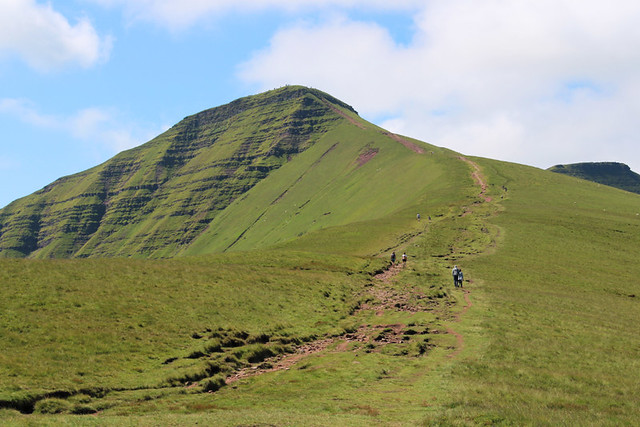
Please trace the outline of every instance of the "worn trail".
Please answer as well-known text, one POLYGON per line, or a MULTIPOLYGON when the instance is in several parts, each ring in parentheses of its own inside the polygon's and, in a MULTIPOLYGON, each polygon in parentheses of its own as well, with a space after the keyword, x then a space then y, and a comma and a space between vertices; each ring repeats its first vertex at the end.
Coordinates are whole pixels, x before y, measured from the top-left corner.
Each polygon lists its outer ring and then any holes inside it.
MULTIPOLYGON (((225 381, 228 385, 242 379, 266 373, 287 370, 305 357, 325 351, 333 344, 339 343, 333 351, 339 352, 347 350, 351 342, 366 343, 371 341, 374 335, 380 335, 382 330, 386 331, 384 336, 376 341, 381 345, 402 342, 402 332, 406 325, 400 324, 384 325, 368 326, 362 325, 355 331, 336 337, 330 337, 296 346, 294 353, 275 356, 264 361, 239 370, 227 377, 225 381)), ((417 311, 417 307, 410 307, 408 303, 408 296, 401 293, 385 292, 379 286, 372 293, 376 300, 375 303, 365 304, 357 310, 355 314, 367 309, 373 309, 377 315, 382 315, 385 310, 395 310, 413 312, 417 311)), ((387 284, 402 270, 402 265, 396 263, 374 277, 378 281, 387 284)))
MULTIPOLYGON (((406 325, 400 324, 393 325, 361 326, 356 331, 336 337, 330 337, 299 345, 295 349, 294 353, 275 356, 260 363, 253 364, 230 375, 226 379, 226 384, 232 384, 242 379, 266 373, 280 371, 289 369, 305 357, 325 351, 332 347, 332 351, 338 352, 347 351, 349 344, 355 342, 364 343, 371 342, 374 335, 380 336, 381 329, 387 332, 378 344, 382 345, 402 342, 402 332, 406 325)), ((415 292, 402 292, 395 290, 388 286, 403 269, 403 265, 399 263, 392 265, 387 269, 375 276, 375 284, 369 291, 374 300, 364 304, 356 311, 354 315, 364 310, 373 310, 377 316, 381 316, 388 311, 399 311, 411 314, 428 309, 431 302, 426 296, 415 292), (418 305, 415 301, 422 301, 418 305)), ((473 170, 471 174, 475 182, 480 188, 479 198, 483 204, 493 201, 491 197, 487 196, 487 184, 477 164, 461 155, 459 159, 470 165, 473 170)), ((451 326, 445 332, 456 337, 456 345, 448 357, 453 358, 457 357, 465 348, 465 340, 463 335, 451 326)), ((473 305, 470 296, 471 292, 465 288, 463 294, 465 304, 459 312, 454 315, 454 323, 460 322, 466 313, 473 305)), ((466 214, 471 214, 474 208, 467 208, 466 214)), ((433 301, 433 309, 438 303, 433 301)))
MULTIPOLYGON (((459 156, 459 159, 471 166, 473 170, 471 175, 475 182, 480 188, 480 192, 477 196, 481 199, 481 203, 487 203, 492 202, 492 198, 487 195, 488 184, 481 172, 479 165, 463 156, 459 156)), ((456 348, 452 353, 447 356, 450 358, 455 358, 462 352, 465 346, 465 336, 452 327, 449 327, 446 332, 456 337, 456 348)), ((463 288, 465 305, 460 312, 457 313, 454 318, 455 322, 458 323, 462 320, 462 317, 469 309, 473 305, 470 298, 470 291, 463 288)), ((473 214, 473 208, 467 208, 465 215, 473 214)))

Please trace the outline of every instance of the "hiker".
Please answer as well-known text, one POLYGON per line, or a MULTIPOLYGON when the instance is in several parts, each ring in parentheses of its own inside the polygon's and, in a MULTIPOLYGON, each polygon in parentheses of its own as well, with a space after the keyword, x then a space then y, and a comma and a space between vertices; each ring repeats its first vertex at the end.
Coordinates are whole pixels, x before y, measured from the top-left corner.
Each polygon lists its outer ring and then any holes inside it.
POLYGON ((396 255, 394 250, 391 255, 391 264, 394 265, 396 260, 396 255))
POLYGON ((403 253, 402 258, 403 266, 406 265, 407 257, 406 253, 403 253))
POLYGON ((420 221, 421 217, 419 212, 417 215, 417 221, 420 221))
POLYGON ((459 287, 461 288, 463 287, 463 283, 464 277, 463 273, 461 269, 459 269, 458 274, 458 279, 459 287))
POLYGON ((458 287, 458 276, 460 271, 457 266, 458 265, 454 265, 452 272, 454 284, 455 287, 458 287))

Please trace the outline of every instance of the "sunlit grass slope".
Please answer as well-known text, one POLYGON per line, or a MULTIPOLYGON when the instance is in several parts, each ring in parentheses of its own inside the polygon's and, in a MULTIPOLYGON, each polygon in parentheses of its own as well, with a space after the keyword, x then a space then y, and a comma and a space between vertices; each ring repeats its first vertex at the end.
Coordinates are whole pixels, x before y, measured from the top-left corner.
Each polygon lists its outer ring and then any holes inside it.
POLYGON ((381 263, 352 257, 271 251, 163 261, 103 260, 54 260, 44 261, 4 260, 0 262, 0 282, 5 285, 0 297, 1 352, 0 357, 0 405, 31 411, 34 404, 46 396, 57 397, 79 394, 96 397, 113 391, 159 390, 189 381, 208 379, 262 353, 285 351, 287 343, 313 339, 328 333, 341 333, 340 321, 348 315, 356 303, 355 295, 362 284, 381 263), (278 345, 265 349, 266 342, 278 345))
POLYGON ((0 257, 62 258, 108 256, 159 257, 173 256, 197 237, 217 215, 231 203, 284 164, 295 161, 298 154, 313 146, 324 133, 350 118, 360 120, 349 106, 323 92, 293 85, 242 99, 188 117, 146 144, 121 153, 103 164, 86 171, 62 178, 31 195, 16 201, 0 210, 0 257))
POLYGON ((78 423, 92 425, 146 424, 291 425, 476 425, 634 425, 639 418, 640 393, 636 379, 640 348, 637 343, 640 288, 636 258, 640 232, 640 198, 628 193, 528 167, 476 158, 489 185, 486 202, 476 196, 480 190, 470 177, 471 168, 454 156, 442 156, 444 162, 450 161, 450 179, 431 180, 415 203, 376 218, 314 230, 298 238, 284 238, 272 249, 153 261, 132 260, 2 261, 2 282, 12 284, 2 296, 3 347, 1 385, 3 406, 36 412, 27 416, 10 409, 0 414, 7 423, 78 423), (371 298, 371 274, 385 264, 390 249, 409 253, 409 266, 387 287, 391 293, 425 294, 424 312, 353 310, 371 298), (335 336, 333 347, 302 359, 289 370, 267 373, 225 387, 220 381, 232 370, 291 349, 290 345, 335 336), (430 334, 408 336, 404 344, 340 344, 342 335, 361 326, 384 328, 394 324, 430 334), (449 270, 455 262, 466 270, 472 306, 457 322, 455 315, 463 304, 462 292, 452 289, 449 270), (449 327, 463 334, 463 348, 449 331, 449 327), (429 338, 430 350, 421 354, 422 337, 429 338), (89 419, 69 414, 103 411, 89 419), (415 213, 422 212, 424 220, 416 222, 415 213))
MULTIPOLYGON (((191 200, 204 210, 213 199, 198 190, 177 191, 192 180, 205 179, 205 157, 181 158, 191 169, 162 200, 148 199, 158 216, 127 223, 126 231, 104 232, 108 243, 127 243, 117 255, 181 256, 164 261, 115 258, 72 260, 0 260, 0 420, 2 424, 163 425, 636 425, 640 419, 640 389, 638 382, 640 296, 640 196, 526 166, 476 158, 488 187, 480 198, 480 186, 472 177, 473 167, 451 151, 397 137, 359 119, 353 111, 336 100, 306 93, 286 117, 306 129, 319 125, 305 107, 331 120, 293 155, 242 158, 242 176, 226 177, 235 192, 207 219, 189 209, 191 200), (322 340, 332 341, 325 349, 299 359, 290 368, 255 376, 225 386, 224 379, 235 371, 268 361, 271 356, 291 354, 295 346, 322 340), (372 276, 386 266, 390 250, 410 255, 408 265, 388 284, 372 276), (400 342, 346 340, 361 328, 381 332, 395 328, 402 331, 400 342), (465 312, 465 294, 452 287, 450 272, 454 263, 465 269, 471 305, 465 312), (156 237, 187 218, 198 224, 198 232, 176 226, 165 248, 156 237), (252 173, 269 170, 249 184, 243 180, 252 173), (184 245, 175 229, 193 238, 184 245), (269 158, 277 167, 259 164, 269 158), (386 296, 391 303, 375 308, 386 296)), ((148 178, 135 172, 114 203, 128 213, 125 191, 153 191, 138 185, 148 178)), ((14 204, 19 221, 33 221, 36 204, 14 204)), ((272 135, 266 119, 233 131, 272 135)), ((59 206, 91 200, 91 189, 81 188, 59 206)), ((69 228, 80 208, 62 217, 69 228)), ((132 152, 120 158, 134 169, 132 152)), ((231 165, 215 165, 216 169, 231 174, 231 165)), ((176 162, 179 152, 161 150, 176 162)), ((21 240, 10 233, 9 246, 21 240)))
MULTIPOLYGON (((463 187, 471 182, 466 169, 460 169, 456 154, 451 151, 416 142, 422 153, 416 153, 370 124, 363 129, 346 122, 327 133, 312 147, 299 155, 295 162, 288 163, 273 173, 233 203, 213 221, 205 231, 182 254, 186 255, 213 252, 259 248, 287 242, 314 231, 331 227, 357 223, 375 224, 376 219, 384 222, 374 225, 368 234, 357 233, 357 243, 349 248, 359 254, 371 254, 380 250, 379 246, 363 246, 362 237, 372 238, 390 231, 397 232, 389 218, 412 219, 420 209, 428 210, 431 205, 435 210, 464 198, 463 187)), ((304 248, 307 243, 294 243, 295 247, 304 248)), ((336 252, 335 244, 325 249, 336 252)))
POLYGON ((520 425, 634 425, 640 421, 640 386, 638 380, 640 353, 640 325, 637 321, 640 316, 640 197, 626 192, 522 166, 478 159, 490 181, 497 187, 505 186, 507 190, 501 204, 504 210, 489 220, 500 229, 500 243, 496 251, 467 260, 465 264, 476 279, 473 294, 483 308, 472 313, 482 327, 474 349, 452 372, 456 383, 450 406, 440 420, 445 423, 463 420, 483 419, 520 425))
POLYGON ((352 108, 327 94, 314 89, 292 86, 241 99, 188 117, 146 144, 121 153, 110 160, 89 170, 60 179, 34 194, 16 201, 0 211, 0 257, 63 258, 86 257, 121 257, 158 258, 270 247, 324 228, 384 218, 395 212, 438 201, 435 197, 456 198, 459 184, 465 177, 454 152, 391 134, 361 119, 352 108))
MULTIPOLYGON (((0 406, 13 409, 3 414, 14 422, 34 420, 45 422, 88 421, 51 414, 106 412, 99 422, 120 423, 109 418, 114 415, 147 416, 151 412, 159 415, 149 423, 165 423, 182 411, 199 413, 208 390, 218 390, 224 377, 234 370, 273 355, 292 351, 291 345, 344 334, 366 321, 374 325, 400 321, 425 331, 437 323, 436 314, 428 313, 405 318, 391 315, 377 318, 371 311, 355 316, 354 309, 367 299, 373 273, 387 264, 388 249, 406 246, 431 226, 426 217, 433 216, 433 224, 460 213, 460 205, 472 201, 475 188, 465 165, 447 150, 436 150, 432 153, 416 153, 388 137, 383 137, 379 150, 394 151, 413 168, 426 167, 422 181, 418 172, 403 180, 401 165, 388 171, 380 165, 367 179, 386 174, 387 183, 377 177, 383 195, 361 182, 352 184, 381 204, 374 213, 360 214, 365 220, 349 223, 346 206, 337 207, 342 225, 316 229, 296 239, 283 238, 276 248, 260 251, 234 251, 224 254, 157 260, 97 259, 75 260, 1 260, 0 281, 9 285, 0 302, 5 309, 0 315, 4 334, 0 381, 0 406), (416 222, 416 212, 421 212, 426 221, 416 222), (17 416, 16 410, 35 414, 17 416), (411 166, 411 156, 421 159, 411 166)), ((417 338, 385 354, 372 354, 360 370, 350 370, 343 360, 326 359, 335 375, 322 375, 320 371, 283 391, 280 398, 304 394, 323 382, 350 378, 354 380, 365 372, 364 381, 378 381, 405 363, 404 356, 419 357, 417 338)), ((384 397, 377 394, 367 405, 352 401, 355 409, 326 413, 323 392, 333 393, 323 385, 314 394, 314 423, 352 422, 371 419, 366 408, 384 397)), ((415 271, 416 289, 434 298, 425 300, 445 313, 447 305, 456 301, 443 291, 444 281, 415 271)), ((429 233, 430 240, 421 257, 433 251, 440 256, 449 252, 447 231, 429 233)), ((235 410, 225 412, 226 423, 238 416, 241 420, 255 396, 252 392, 244 400, 234 391, 225 398, 238 402, 235 410)), ((404 371, 402 378, 408 378, 431 363, 426 354, 404 371)), ((293 420, 298 409, 287 403, 277 410, 279 420, 293 420)), ((409 390, 394 409, 395 413, 412 400, 409 390)), ((353 387, 338 382, 336 392, 350 394, 353 387)), ((443 337, 444 343, 435 355, 442 359, 448 339, 443 337)), ((412 411, 410 419, 416 419, 420 412, 412 411)), ((361 157, 355 151, 351 160, 361 157)), ((343 197, 337 189, 334 196, 343 197)))

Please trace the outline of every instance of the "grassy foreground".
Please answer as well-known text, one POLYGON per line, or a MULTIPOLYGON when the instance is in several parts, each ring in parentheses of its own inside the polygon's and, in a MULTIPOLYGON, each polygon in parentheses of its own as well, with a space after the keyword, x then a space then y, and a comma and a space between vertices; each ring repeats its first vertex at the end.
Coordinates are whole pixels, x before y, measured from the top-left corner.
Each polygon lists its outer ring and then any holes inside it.
POLYGON ((491 423, 524 425, 636 425, 640 420, 640 386, 637 380, 640 356, 638 317, 640 313, 640 264, 637 257, 640 244, 640 197, 594 184, 537 172, 531 168, 479 159, 490 182, 508 189, 502 204, 504 211, 489 220, 500 229, 500 244, 497 250, 469 259, 466 263, 478 279, 475 283, 474 296, 484 310, 476 312, 481 330, 477 352, 453 369, 452 378, 458 391, 441 420, 446 424, 485 416, 491 423))
POLYGON ((315 232, 280 245, 280 249, 158 261, 110 260, 40 261, 2 260, 0 282, 10 284, 0 296, 3 350, 0 361, 0 399, 6 407, 23 401, 23 415, 14 409, 0 410, 0 419, 4 424, 165 425, 635 425, 640 419, 640 392, 637 380, 639 354, 637 317, 640 313, 637 252, 640 242, 639 196, 527 167, 474 158, 482 168, 491 201, 482 201, 464 162, 455 197, 435 196, 383 218, 315 232), (299 358, 288 368, 247 377, 225 386, 220 382, 229 372, 270 362, 269 356, 292 354, 296 347, 325 340, 327 347, 299 358), (387 283, 372 276, 386 264, 391 249, 409 254, 409 265, 387 283), (465 269, 472 305, 466 310, 463 292, 452 287, 449 272, 454 262, 465 269), (371 255, 349 256, 360 248, 371 255), (422 222, 414 220, 417 210, 423 214, 422 222))

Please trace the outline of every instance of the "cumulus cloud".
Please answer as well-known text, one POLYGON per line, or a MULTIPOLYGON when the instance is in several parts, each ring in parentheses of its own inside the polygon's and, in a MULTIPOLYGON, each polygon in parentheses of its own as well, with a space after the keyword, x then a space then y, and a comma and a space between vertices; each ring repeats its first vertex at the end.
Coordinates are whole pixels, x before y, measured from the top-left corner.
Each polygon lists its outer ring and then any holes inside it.
POLYGON ((73 25, 63 15, 53 9, 50 3, 44 4, 39 4, 34 0, 3 0, 0 6, 0 53, 16 54, 25 60, 31 67, 44 71, 58 69, 69 64, 77 64, 84 67, 89 67, 108 57, 112 42, 109 37, 101 38, 87 19, 82 19, 73 25))
POLYGON ((75 139, 104 149, 115 154, 120 151, 134 147, 149 140, 168 128, 144 128, 127 119, 115 109, 92 107, 80 110, 70 115, 52 115, 39 112, 35 105, 28 100, 22 99, 5 98, 0 100, 0 113, 13 116, 24 122, 41 128, 68 134, 75 139))
POLYGON ((323 89, 353 105, 364 115, 399 132, 467 153, 546 167, 559 162, 609 160, 625 161, 638 171, 640 167, 634 136, 640 133, 640 123, 635 119, 640 113, 640 51, 634 48, 640 44, 640 3, 623 0, 614 4, 595 1, 559 0, 518 1, 482 0, 423 1, 425 6, 413 14, 416 31, 410 45, 398 44, 381 24, 354 21, 345 16, 332 18, 319 24, 301 21, 277 32, 264 49, 256 53, 239 67, 238 75, 244 81, 263 90, 287 84, 305 84, 323 89))

